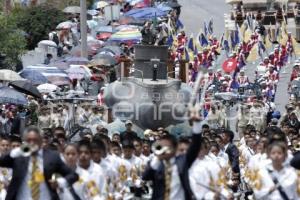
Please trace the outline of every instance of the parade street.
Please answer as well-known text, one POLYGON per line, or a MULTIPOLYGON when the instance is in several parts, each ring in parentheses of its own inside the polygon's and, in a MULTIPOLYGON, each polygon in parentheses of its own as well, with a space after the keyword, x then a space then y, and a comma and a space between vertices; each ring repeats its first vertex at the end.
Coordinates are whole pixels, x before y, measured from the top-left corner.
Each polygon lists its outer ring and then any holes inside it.
POLYGON ((300 0, 87 0, 0 0, 0 200, 300 200, 300 10, 300 0))
MULTIPOLYGON (((226 4, 224 0, 211 0, 207 1, 191 0, 178 0, 182 6, 181 11, 181 18, 184 23, 186 32, 195 36, 199 33, 200 29, 203 31, 203 25, 205 21, 208 22, 208 20, 213 19, 214 25, 214 33, 217 37, 221 37, 224 32, 225 26, 224 14, 228 14, 230 10, 230 5, 226 4)), ((286 73, 280 74, 280 81, 275 98, 275 103, 279 111, 283 112, 288 101, 287 89, 292 69, 292 65, 288 65, 286 69, 286 73)), ((259 60, 254 64, 249 62, 245 68, 246 74, 249 78, 253 82, 255 74, 254 72, 259 64, 259 60)), ((223 53, 218 59, 218 63, 217 67, 221 68, 220 64, 223 63, 226 57, 223 53)))

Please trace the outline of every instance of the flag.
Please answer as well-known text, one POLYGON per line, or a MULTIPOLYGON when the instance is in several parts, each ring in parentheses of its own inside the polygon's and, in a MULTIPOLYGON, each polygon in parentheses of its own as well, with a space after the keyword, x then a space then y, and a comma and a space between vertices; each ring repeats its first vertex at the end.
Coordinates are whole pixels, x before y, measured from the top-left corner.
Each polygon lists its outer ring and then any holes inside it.
POLYGON ((244 39, 245 34, 246 30, 246 27, 244 23, 243 23, 240 29, 240 34, 243 39, 244 39))
POLYGON ((224 39, 225 40, 229 40, 229 32, 230 34, 229 30, 225 30, 224 39))
POLYGON ((224 37, 224 33, 223 33, 220 40, 220 44, 216 50, 216 52, 220 54, 223 46, 224 37))
POLYGON ((153 21, 153 26, 155 29, 158 23, 157 16, 155 12, 155 15, 152 21, 153 21))
POLYGON ((174 35, 172 35, 173 41, 173 47, 177 48, 178 46, 178 40, 176 36, 174 35))
POLYGON ((195 46, 194 51, 194 55, 198 55, 198 50, 197 46, 195 46))
POLYGON ((248 28, 245 32, 244 36, 243 41, 247 43, 251 38, 251 34, 252 34, 250 29, 248 28))
POLYGON ((231 32, 230 35, 231 44, 231 48, 234 49, 236 45, 235 38, 235 32, 231 32))
POLYGON ((229 51, 230 49, 229 43, 227 39, 225 39, 223 43, 223 47, 225 51, 229 51))
POLYGON ((286 23, 282 22, 281 31, 281 38, 279 42, 281 45, 286 45, 286 44, 288 40, 288 35, 286 29, 285 24, 286 23))
POLYGON ((258 52, 258 43, 256 43, 252 48, 250 52, 248 58, 247 56, 247 61, 250 62, 255 62, 257 60, 258 52))
POLYGON ((223 46, 224 38, 225 33, 223 33, 220 40, 220 47, 222 47, 223 46))
POLYGON ((188 51, 185 46, 184 50, 183 59, 186 61, 190 61, 190 59, 188 51))
POLYGON ((173 36, 174 35, 169 35, 168 37, 167 44, 170 48, 172 46, 174 41, 173 36))
POLYGON ((204 33, 206 37, 208 33, 208 28, 206 22, 204 22, 204 33))
POLYGON ((239 28, 237 22, 236 25, 235 36, 234 34, 235 38, 235 41, 236 45, 240 43, 240 34, 239 36, 240 33, 239 28))
POLYGON ((249 15, 247 15, 246 19, 247 21, 248 29, 253 30, 253 20, 251 16, 249 15))
POLYGON ((300 56, 300 47, 299 49, 298 44, 295 38, 293 36, 292 38, 292 43, 294 50, 294 54, 295 52, 296 56, 300 56))
POLYGON ((259 41, 258 44, 259 50, 262 50, 264 53, 266 50, 266 48, 262 41, 259 41))
POLYGON ((208 41, 203 33, 201 33, 199 37, 199 42, 201 46, 202 47, 206 47, 208 45, 208 41))
POLYGON ((277 41, 280 39, 278 38, 280 34, 280 28, 277 24, 276 26, 275 39, 277 41))
POLYGON ((265 47, 268 49, 272 48, 271 37, 271 31, 272 30, 268 29, 267 34, 265 38, 265 47))
POLYGON ((169 18, 167 23, 168 33, 169 35, 174 34, 175 30, 174 32, 173 27, 171 22, 171 18, 169 18))
POLYGON ((265 53, 266 49, 262 41, 259 41, 258 44, 258 52, 259 56, 261 56, 262 58, 264 51, 265 53))
POLYGON ((211 36, 213 33, 213 19, 210 19, 209 23, 208 24, 208 32, 211 36))
POLYGON ((194 56, 194 51, 189 51, 188 49, 188 54, 190 59, 193 60, 194 56))
POLYGON ((184 26, 180 20, 178 19, 177 18, 176 25, 176 29, 183 29, 184 27, 184 26))
POLYGON ((191 35, 188 42, 188 49, 192 51, 194 51, 194 42, 193 35, 191 35))

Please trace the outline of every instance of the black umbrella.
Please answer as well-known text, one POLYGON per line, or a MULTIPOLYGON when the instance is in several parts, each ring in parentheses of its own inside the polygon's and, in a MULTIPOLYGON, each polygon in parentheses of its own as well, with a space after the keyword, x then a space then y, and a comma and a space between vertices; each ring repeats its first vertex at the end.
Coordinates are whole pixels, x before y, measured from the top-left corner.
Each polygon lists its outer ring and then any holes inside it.
POLYGON ((113 66, 117 64, 117 60, 111 55, 105 54, 97 54, 91 62, 91 64, 95 66, 98 65, 109 66, 113 66))
POLYGON ((118 46, 108 45, 109 46, 104 46, 104 47, 100 49, 98 53, 105 52, 111 52, 113 54, 118 56, 122 54, 123 53, 122 49, 118 46))
POLYGON ((37 98, 42 98, 42 96, 36 87, 29 81, 12 81, 14 82, 10 82, 9 85, 13 87, 16 90, 20 92, 25 94, 30 95, 37 98))
POLYGON ((182 6, 175 0, 172 0, 167 2, 166 1, 165 5, 170 7, 173 8, 178 8, 182 6))

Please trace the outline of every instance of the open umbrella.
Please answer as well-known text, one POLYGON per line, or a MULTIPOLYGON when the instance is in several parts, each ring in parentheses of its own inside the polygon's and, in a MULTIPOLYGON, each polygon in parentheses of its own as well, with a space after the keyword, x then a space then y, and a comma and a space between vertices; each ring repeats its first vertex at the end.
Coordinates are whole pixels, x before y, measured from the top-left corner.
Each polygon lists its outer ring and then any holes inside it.
POLYGON ((88 10, 87 13, 88 14, 92 16, 95 16, 99 14, 99 11, 95 10, 88 10))
POLYGON ((29 81, 23 80, 25 81, 14 81, 8 84, 11 86, 16 90, 20 92, 25 94, 30 95, 37 98, 42 98, 41 94, 40 93, 36 87, 29 81))
POLYGON ((54 91, 59 87, 53 84, 45 83, 46 84, 42 84, 37 87, 37 90, 38 88, 39 92, 44 93, 49 93, 54 91))
POLYGON ((116 32, 114 27, 110 26, 100 26, 94 29, 96 30, 94 31, 99 32, 112 33, 116 32))
POLYGON ((133 17, 129 16, 121 16, 119 20, 119 23, 122 25, 130 25, 128 24, 142 26, 145 22, 147 20, 143 19, 137 19, 133 17))
POLYGON ((19 74, 14 71, 5 69, 1 70, 0 71, 0 80, 3 81, 11 81, 22 80, 22 78, 19 74))
POLYGON ((124 14, 126 16, 130 16, 135 18, 146 19, 153 19, 155 17, 161 17, 166 16, 168 12, 167 11, 163 11, 157 8, 153 7, 148 7, 144 8, 138 9, 133 9, 129 11, 124 14))
POLYGON ((56 85, 60 86, 61 85, 68 85, 70 82, 70 80, 68 76, 48 76, 47 78, 48 82, 53 84, 56 85))
POLYGON ((117 64, 117 60, 112 56, 107 54, 97 54, 91 62, 91 64, 96 66, 97 65, 108 66, 112 66, 117 64))
POLYGON ((31 81, 34 85, 38 85, 41 84, 46 83, 48 82, 47 78, 42 74, 42 72, 35 70, 29 69, 25 69, 20 72, 20 76, 26 79, 31 81))
POLYGON ((38 45, 39 47, 41 45, 53 47, 57 47, 57 45, 54 41, 50 40, 43 40, 39 42, 38 45))
POLYGON ((118 31, 133 30, 138 30, 138 26, 134 25, 121 25, 115 28, 116 32, 118 31))
POLYGON ((109 45, 107 46, 106 46, 99 50, 99 53, 104 52, 102 51, 106 52, 104 51, 112 52, 113 54, 118 56, 122 54, 123 52, 121 48, 119 47, 121 46, 115 46, 109 45))
POLYGON ((87 43, 88 48, 90 48, 95 51, 96 51, 102 47, 104 43, 105 42, 95 39, 91 40, 90 39, 87 43))
POLYGON ((65 60, 68 64, 83 65, 88 64, 89 62, 87 58, 81 57, 70 57, 65 60))
POLYGON ((110 39, 109 39, 110 41, 123 42, 132 42, 136 43, 141 41, 142 37, 141 32, 137 29, 125 29, 127 30, 122 30, 112 35, 110 39))
POLYGON ((80 7, 78 6, 70 6, 66 7, 63 11, 65 13, 80 13, 81 11, 80 7))
POLYGON ((99 40, 103 40, 104 41, 110 38, 112 34, 113 33, 107 33, 103 32, 105 33, 98 33, 96 36, 97 39, 99 40))
POLYGON ((169 1, 163 4, 165 4, 165 5, 170 7, 173 8, 178 8, 182 6, 176 1, 169 1))
MULTIPOLYGON (((80 57, 81 55, 81 45, 79 45, 77 46, 72 48, 72 49, 70 53, 70 55, 76 57, 80 57)), ((90 47, 92 46, 88 46, 87 48, 87 52, 89 56, 92 56, 96 54, 98 52, 94 49, 90 47)), ((82 61, 85 62, 87 61, 82 61)), ((83 64, 82 62, 81 64, 83 64)))
POLYGON ((100 1, 96 3, 96 8, 99 9, 103 8, 109 5, 107 2, 103 1, 100 1))
POLYGON ((90 29, 94 29, 98 26, 98 22, 94 20, 87 20, 87 24, 90 29))
POLYGON ((55 61, 57 62, 52 62, 47 66, 50 67, 55 67, 61 70, 65 70, 69 68, 70 67, 68 63, 67 62, 59 61, 55 61))
POLYGON ((171 7, 165 3, 160 3, 162 4, 157 5, 157 8, 163 11, 171 11, 172 9, 172 7, 171 7))
POLYGON ((2 86, 4 87, 0 87, 0 103, 3 104, 11 104, 22 105, 26 105, 28 102, 25 96, 21 93, 13 89, 6 86, 2 86))
POLYGON ((236 68, 238 63, 237 63, 236 59, 230 58, 226 60, 225 60, 223 64, 222 63, 222 67, 225 73, 229 73, 233 72, 236 68))
POLYGON ((85 71, 82 67, 79 67, 75 68, 71 68, 65 71, 67 72, 70 79, 79 79, 79 80, 83 78, 84 78, 85 72, 85 71))
POLYGON ((134 3, 134 8, 144 8, 148 6, 145 2, 141 1, 143 2, 139 2, 135 4, 134 3))
POLYGON ((57 25, 56 29, 59 29, 57 30, 62 29, 71 29, 74 25, 74 23, 70 21, 64 21, 66 22, 61 22, 61 23, 57 25))

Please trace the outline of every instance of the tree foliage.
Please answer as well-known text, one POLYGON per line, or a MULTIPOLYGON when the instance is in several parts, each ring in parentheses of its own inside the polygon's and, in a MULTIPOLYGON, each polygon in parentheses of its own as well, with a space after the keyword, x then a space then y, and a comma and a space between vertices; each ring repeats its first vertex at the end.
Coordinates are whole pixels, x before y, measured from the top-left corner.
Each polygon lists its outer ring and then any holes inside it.
POLYGON ((26 40, 24 34, 24 32, 19 29, 18 28, 16 22, 15 24, 13 19, 9 16, 0 15, 0 56, 5 60, 1 60, 0 67, 1 68, 5 68, 14 70, 16 69, 16 65, 20 62, 20 57, 24 52, 25 54, 26 46, 26 40))
POLYGON ((59 10, 48 5, 42 4, 44 5, 40 5, 26 8, 17 8, 13 10, 12 14, 17 25, 17 26, 27 34, 27 49, 34 49, 37 45, 39 41, 43 40, 48 39, 48 35, 51 31, 55 30, 56 26, 61 22, 66 20, 66 17, 63 12, 59 10))

